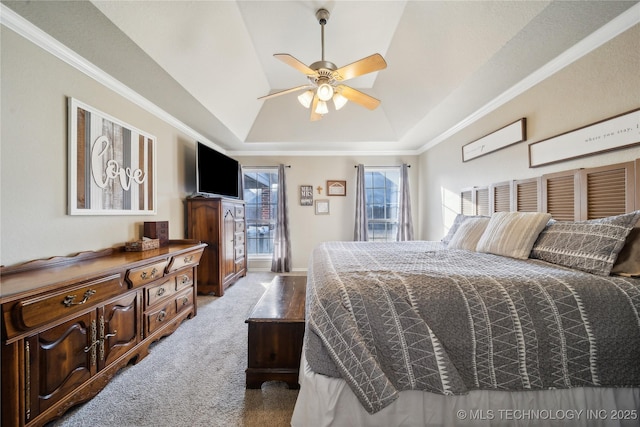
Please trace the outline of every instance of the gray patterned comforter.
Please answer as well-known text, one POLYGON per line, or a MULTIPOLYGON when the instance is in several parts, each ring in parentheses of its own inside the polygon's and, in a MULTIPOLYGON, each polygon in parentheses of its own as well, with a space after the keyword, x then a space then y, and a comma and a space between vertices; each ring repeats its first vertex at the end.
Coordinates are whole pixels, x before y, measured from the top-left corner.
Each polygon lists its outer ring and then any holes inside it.
POLYGON ((344 378, 369 413, 377 412, 397 398, 399 391, 412 389, 444 394, 461 394, 474 389, 521 390, 586 386, 640 386, 640 279, 598 276, 534 260, 523 261, 488 254, 446 249, 438 242, 371 243, 356 242, 323 243, 315 249, 309 265, 307 292, 307 329, 304 357, 315 372, 344 378))

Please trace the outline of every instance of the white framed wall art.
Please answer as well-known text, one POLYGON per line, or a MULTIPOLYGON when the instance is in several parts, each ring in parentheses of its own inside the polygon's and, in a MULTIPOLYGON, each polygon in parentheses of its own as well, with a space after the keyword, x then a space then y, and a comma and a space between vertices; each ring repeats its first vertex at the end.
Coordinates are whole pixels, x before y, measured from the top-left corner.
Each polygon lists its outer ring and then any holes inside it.
POLYGON ((156 138, 149 134, 89 106, 73 98, 68 98, 68 162, 69 188, 68 198, 70 215, 153 215, 157 214, 156 197, 156 138))

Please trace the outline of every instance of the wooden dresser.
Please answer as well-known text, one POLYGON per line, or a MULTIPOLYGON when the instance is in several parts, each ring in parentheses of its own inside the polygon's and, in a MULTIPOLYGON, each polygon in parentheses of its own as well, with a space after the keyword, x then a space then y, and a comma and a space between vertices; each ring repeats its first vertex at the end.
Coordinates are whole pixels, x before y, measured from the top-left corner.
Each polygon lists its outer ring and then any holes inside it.
POLYGON ((72 406, 95 396, 121 368, 132 362, 136 363, 146 356, 151 343, 173 332, 183 320, 196 315, 197 266, 206 245, 196 241, 169 241, 167 246, 143 252, 127 252, 119 248, 36 261, 2 268, 0 301, 2 313, 1 381, 2 426, 40 426, 60 416, 72 406))
POLYGON ((187 227, 187 238, 202 241, 208 245, 204 252, 198 271, 199 282, 198 289, 199 293, 223 296, 225 289, 240 278, 246 275, 247 264, 246 251, 246 237, 245 208, 244 201, 235 199, 195 197, 187 199, 186 211, 187 227))

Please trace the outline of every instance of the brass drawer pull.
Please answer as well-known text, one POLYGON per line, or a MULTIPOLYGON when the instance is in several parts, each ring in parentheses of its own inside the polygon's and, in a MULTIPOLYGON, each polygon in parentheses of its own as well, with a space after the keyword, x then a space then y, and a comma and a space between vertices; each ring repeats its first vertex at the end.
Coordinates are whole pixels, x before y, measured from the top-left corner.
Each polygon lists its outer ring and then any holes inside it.
MULTIPOLYGON (((155 268, 153 268, 150 274, 150 278, 154 278, 156 274, 159 271, 155 268)), ((147 271, 143 271, 141 274, 141 279, 147 279, 147 275, 148 275, 147 271)))
POLYGON ((182 277, 181 284, 185 284, 189 282, 190 280, 189 276, 187 275, 183 275, 182 277))
POLYGON ((70 295, 66 296, 62 302, 65 307, 69 307, 75 305, 81 305, 86 303, 92 295, 93 296, 96 292, 97 291, 89 289, 85 292, 83 296, 83 300, 79 302, 74 302, 75 298, 76 300, 76 295, 70 295))
POLYGON ((157 319, 158 322, 162 322, 165 318, 167 313, 165 313, 167 312, 163 310, 158 314, 157 319))
POLYGON ((185 296, 185 297, 182 298, 182 304, 183 306, 188 304, 189 302, 189 298, 185 296))
POLYGON ((195 256, 192 255, 185 257, 183 261, 185 263, 189 263, 193 261, 194 257, 195 256))
POLYGON ((160 287, 157 291, 156 295, 159 296, 163 296, 166 291, 164 287, 160 287))
POLYGON ((106 334, 104 337, 104 339, 109 339, 107 338, 115 337, 117 334, 117 330, 114 330, 113 333, 106 334))

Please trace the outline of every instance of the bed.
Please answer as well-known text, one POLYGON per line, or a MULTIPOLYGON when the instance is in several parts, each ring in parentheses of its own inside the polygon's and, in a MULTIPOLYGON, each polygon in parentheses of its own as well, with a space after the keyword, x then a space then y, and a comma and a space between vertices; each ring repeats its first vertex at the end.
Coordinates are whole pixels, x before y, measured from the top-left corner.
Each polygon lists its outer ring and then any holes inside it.
POLYGON ((626 259, 637 268, 637 252, 629 255, 640 218, 640 210, 628 214, 588 221, 572 222, 553 221, 548 214, 505 212, 486 217, 457 217, 457 225, 444 242, 327 242, 316 247, 309 263, 307 286, 307 321, 300 375, 301 388, 292 419, 292 426, 561 425, 640 425, 640 278, 619 269, 620 260, 626 259))

